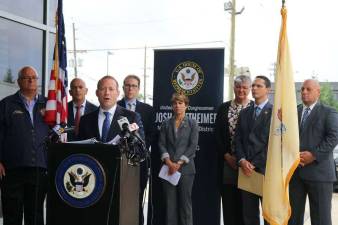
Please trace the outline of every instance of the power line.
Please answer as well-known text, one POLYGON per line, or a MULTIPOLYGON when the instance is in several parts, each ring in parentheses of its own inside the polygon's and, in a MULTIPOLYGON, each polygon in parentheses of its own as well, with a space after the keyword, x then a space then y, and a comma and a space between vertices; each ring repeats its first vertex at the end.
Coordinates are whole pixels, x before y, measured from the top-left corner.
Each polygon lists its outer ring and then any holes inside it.
MULTIPOLYGON (((76 52, 79 53, 95 52, 104 51, 111 51, 130 50, 137 50, 144 49, 144 46, 140 47, 134 47, 116 48, 106 48, 88 49, 76 49, 76 52)), ((199 42, 185 43, 179 44, 165 45, 161 45, 147 46, 147 48, 153 48, 151 49, 158 48, 163 48, 174 47, 187 46, 205 44, 224 43, 224 41, 220 41, 220 40, 218 41, 213 41, 199 42)), ((69 53, 73 53, 75 51, 73 50, 68 50, 69 53)))

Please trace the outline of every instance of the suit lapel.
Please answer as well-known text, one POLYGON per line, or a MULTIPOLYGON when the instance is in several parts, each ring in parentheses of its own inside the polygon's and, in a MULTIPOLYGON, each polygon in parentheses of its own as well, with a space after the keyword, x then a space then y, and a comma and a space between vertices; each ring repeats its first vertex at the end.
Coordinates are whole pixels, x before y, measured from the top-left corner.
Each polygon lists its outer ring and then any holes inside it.
MULTIPOLYGON (((317 118, 319 113, 320 113, 319 107, 319 103, 316 103, 316 104, 310 112, 310 114, 306 120, 304 126, 302 130, 302 134, 303 132, 303 131, 307 130, 307 129, 311 124, 315 122, 315 119, 313 118, 317 118)), ((302 111, 301 112, 302 114, 302 111)))
POLYGON ((70 101, 68 104, 68 124, 72 126, 74 125, 74 118, 73 105, 73 101, 70 101))
POLYGON ((112 119, 111 126, 110 124, 110 129, 108 135, 108 139, 110 140, 114 138, 119 132, 120 134, 120 128, 117 122, 117 121, 119 117, 120 115, 121 117, 122 111, 121 113, 122 107, 118 105, 116 106, 116 110, 112 119))
POLYGON ((96 111, 96 112, 94 116, 93 120, 95 123, 95 129, 94 133, 95 131, 95 136, 97 140, 101 140, 99 129, 98 121, 99 111, 99 107, 96 111))
POLYGON ((256 119, 253 118, 254 116, 253 117, 254 112, 254 108, 252 111, 252 117, 253 119, 251 120, 255 121, 253 123, 252 129, 253 129, 264 121, 264 120, 269 113, 272 105, 268 102, 267 102, 264 107, 261 111, 259 115, 256 119))
POLYGON ((300 130, 301 118, 303 107, 304 106, 300 105, 297 110, 298 110, 298 127, 300 130))

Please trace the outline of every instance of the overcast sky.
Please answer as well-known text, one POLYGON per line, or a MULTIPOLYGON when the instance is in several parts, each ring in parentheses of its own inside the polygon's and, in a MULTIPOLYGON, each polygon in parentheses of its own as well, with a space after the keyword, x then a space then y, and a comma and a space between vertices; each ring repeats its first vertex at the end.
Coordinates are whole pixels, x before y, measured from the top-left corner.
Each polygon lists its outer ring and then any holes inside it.
MULTIPOLYGON (((170 46, 174 48, 207 47, 225 47, 225 68, 228 64, 228 52, 230 28, 230 14, 224 11, 224 0, 125 0, 121 1, 111 0, 69 0, 64 2, 64 12, 68 45, 68 50, 73 50, 72 31, 72 23, 75 22, 76 32, 76 47, 80 50, 119 49, 111 51, 112 55, 107 56, 107 51, 90 51, 76 55, 82 61, 79 69, 79 76, 85 78, 91 89, 89 93, 94 94, 94 87, 98 79, 107 73, 107 57, 109 66, 109 73, 115 76, 121 82, 127 74, 133 73, 143 77, 144 72, 144 46, 147 46, 146 70, 147 78, 147 95, 152 95, 153 65, 153 46, 170 46), (126 50, 126 48, 137 48, 133 50, 126 50)), ((312 76, 317 76, 320 81, 338 81, 338 34, 336 30, 338 18, 336 11, 338 4, 337 0, 285 0, 288 11, 288 32, 295 79, 301 81, 312 76)), ((252 76, 262 74, 270 76, 273 63, 276 61, 279 32, 281 20, 280 12, 281 0, 237 0, 237 12, 245 6, 243 13, 236 16, 236 39, 235 62, 237 67, 249 67, 252 76)), ((73 67, 68 67, 71 78, 73 73, 73 67)), ((72 54, 68 54, 68 59, 72 59, 72 54)))

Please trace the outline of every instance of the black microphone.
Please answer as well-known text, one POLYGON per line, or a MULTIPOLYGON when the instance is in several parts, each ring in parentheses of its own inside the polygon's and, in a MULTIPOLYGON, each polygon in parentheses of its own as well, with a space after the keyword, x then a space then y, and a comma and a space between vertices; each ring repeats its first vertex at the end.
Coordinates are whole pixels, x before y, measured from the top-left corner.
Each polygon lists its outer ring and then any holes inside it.
POLYGON ((74 131, 75 127, 74 126, 70 127, 66 127, 66 124, 63 124, 59 125, 55 125, 50 131, 48 137, 49 141, 53 143, 56 143, 60 141, 60 136, 64 133, 66 133, 70 131, 74 131))
POLYGON ((117 121, 120 127, 121 131, 121 136, 122 136, 119 142, 119 146, 121 151, 125 154, 128 160, 128 164, 136 166, 141 162, 145 160, 147 155, 147 150, 144 142, 139 136, 137 132, 139 128, 139 126, 135 123, 130 124, 127 118, 125 117, 120 116, 118 120, 117 121))

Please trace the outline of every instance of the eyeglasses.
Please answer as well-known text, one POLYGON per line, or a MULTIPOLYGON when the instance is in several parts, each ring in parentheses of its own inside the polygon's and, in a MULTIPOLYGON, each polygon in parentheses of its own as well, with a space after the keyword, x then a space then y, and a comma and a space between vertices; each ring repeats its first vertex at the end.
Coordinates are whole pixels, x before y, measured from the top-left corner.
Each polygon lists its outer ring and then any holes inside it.
POLYGON ((125 84, 124 87, 127 88, 138 88, 138 85, 132 84, 125 84))
POLYGON ((38 80, 38 77, 23 77, 19 78, 26 81, 27 80, 32 80, 33 81, 38 80))

